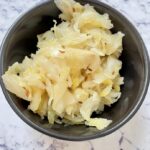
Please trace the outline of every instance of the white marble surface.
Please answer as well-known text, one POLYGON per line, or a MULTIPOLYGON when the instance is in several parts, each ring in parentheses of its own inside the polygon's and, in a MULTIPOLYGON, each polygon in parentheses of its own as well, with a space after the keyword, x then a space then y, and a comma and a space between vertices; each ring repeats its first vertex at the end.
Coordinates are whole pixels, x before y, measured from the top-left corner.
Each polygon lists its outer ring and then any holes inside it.
MULTIPOLYGON (((131 120, 125 125, 117 131, 112 134, 105 137, 90 141, 82 142, 72 142, 57 140, 40 133, 27 125, 15 114, 6 101, 1 90, 0 91, 0 150, 61 150, 76 150, 74 149, 83 150, 150 150, 150 99, 149 101, 150 95, 150 89, 148 92, 144 102, 142 106, 138 112, 132 120, 131 120)), ((104 2, 112 6, 117 9, 130 19, 137 28, 141 34, 148 49, 150 55, 150 0, 101 0, 104 2)), ((33 6, 38 4, 44 0, 0 0, 0 44, 4 36, 10 26, 19 15, 26 11, 33 6)))

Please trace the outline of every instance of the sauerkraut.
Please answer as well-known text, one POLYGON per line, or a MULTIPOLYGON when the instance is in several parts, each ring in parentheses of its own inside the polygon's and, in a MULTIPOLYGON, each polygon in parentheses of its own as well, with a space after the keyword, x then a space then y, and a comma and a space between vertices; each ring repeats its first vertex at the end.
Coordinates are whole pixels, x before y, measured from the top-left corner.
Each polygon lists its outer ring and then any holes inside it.
POLYGON ((101 14, 96 11, 93 6, 88 5, 90 4, 83 5, 72 0, 55 0, 55 3, 62 13, 59 16, 62 21, 59 25, 54 19, 54 26, 48 31, 37 36, 38 40, 37 46, 38 50, 35 54, 31 54, 30 58, 26 56, 21 64, 17 62, 11 65, 2 77, 7 90, 13 93, 20 98, 29 102, 28 109, 41 116, 41 118, 47 117, 50 124, 58 123, 62 123, 70 125, 84 124, 88 126, 94 126, 100 130, 108 126, 112 121, 105 118, 91 118, 92 112, 99 113, 103 111, 105 106, 110 106, 120 98, 121 94, 120 87, 123 83, 123 77, 121 77, 119 72, 122 67, 122 63, 119 57, 123 49, 122 46, 122 39, 124 35, 121 31, 113 34, 110 29, 114 27, 113 26, 108 14, 101 14))

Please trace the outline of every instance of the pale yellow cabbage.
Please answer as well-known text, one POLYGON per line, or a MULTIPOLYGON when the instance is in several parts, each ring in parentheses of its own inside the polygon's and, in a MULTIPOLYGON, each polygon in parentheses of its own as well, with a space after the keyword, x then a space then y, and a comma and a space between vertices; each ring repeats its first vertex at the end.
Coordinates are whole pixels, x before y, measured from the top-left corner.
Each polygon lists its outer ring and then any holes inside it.
POLYGON ((6 87, 9 91, 13 93, 19 97, 28 101, 30 101, 28 98, 28 97, 25 87, 24 89, 24 84, 25 84, 22 80, 21 78, 16 75, 12 74, 6 74, 1 78, 3 78, 3 82, 4 82, 6 87))
POLYGON ((99 28, 110 29, 114 26, 113 25, 110 20, 108 14, 104 14, 102 15, 95 11, 95 9, 91 6, 87 4, 87 5, 84 6, 84 11, 80 13, 74 13, 73 18, 72 20, 74 24, 74 28, 79 31, 80 29, 82 33, 83 29, 84 30, 96 28, 99 28))
POLYGON ((108 126, 113 121, 102 118, 91 118, 93 112, 100 114, 104 109, 105 105, 110 106, 120 98, 121 94, 120 87, 123 83, 123 77, 121 77, 119 72, 122 67, 122 62, 118 59, 122 51, 122 39, 124 35, 121 31, 113 34, 110 29, 114 27, 113 26, 108 14, 99 14, 90 4, 82 5, 72 0, 55 0, 55 3, 62 13, 60 15, 62 22, 58 24, 54 19, 54 26, 48 31, 37 36, 38 40, 37 46, 38 48, 37 52, 30 57, 25 57, 21 64, 17 62, 10 66, 2 77, 4 83, 8 91, 23 99, 28 101, 29 103, 28 109, 41 116, 41 118, 47 117, 50 124, 58 123, 62 124, 63 123, 73 125, 84 124, 88 126, 93 126, 100 130, 108 126))
POLYGON ((113 121, 109 120, 102 118, 94 118, 90 119, 84 123, 89 126, 94 126, 98 129, 101 130, 107 127, 107 126, 113 121))
POLYGON ((85 120, 89 120, 91 116, 92 112, 96 111, 98 109, 101 102, 101 99, 97 92, 93 92, 92 90, 92 94, 90 90, 90 92, 91 96, 90 95, 90 99, 89 97, 86 101, 85 100, 81 106, 80 111, 80 112, 82 116, 85 120))

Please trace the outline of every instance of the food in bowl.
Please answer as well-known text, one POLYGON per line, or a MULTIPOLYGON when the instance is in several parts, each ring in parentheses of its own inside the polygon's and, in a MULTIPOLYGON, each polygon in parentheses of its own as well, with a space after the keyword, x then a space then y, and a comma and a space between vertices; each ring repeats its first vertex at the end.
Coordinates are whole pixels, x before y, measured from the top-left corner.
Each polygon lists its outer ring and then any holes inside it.
POLYGON ((42 34, 38 35, 37 52, 29 57, 25 57, 21 64, 17 62, 10 66, 2 77, 5 85, 8 90, 24 100, 29 101, 28 109, 41 116, 41 118, 47 117, 50 124, 59 123, 63 123, 69 125, 80 124, 84 124, 88 126, 94 126, 100 130, 108 126, 112 121, 105 118, 95 118, 91 117, 92 113, 94 112, 98 114, 104 111, 104 106, 110 106, 120 98, 121 94, 120 87, 123 83, 123 77, 121 77, 119 72, 122 66, 122 62, 118 59, 122 52, 122 39, 124 35, 122 32, 112 33, 111 30, 113 26, 108 14, 99 14, 93 7, 88 4, 84 5, 84 6, 79 3, 72 0, 55 0, 56 6, 63 12, 58 16, 63 20, 59 24, 54 20, 55 24, 50 30, 42 34))

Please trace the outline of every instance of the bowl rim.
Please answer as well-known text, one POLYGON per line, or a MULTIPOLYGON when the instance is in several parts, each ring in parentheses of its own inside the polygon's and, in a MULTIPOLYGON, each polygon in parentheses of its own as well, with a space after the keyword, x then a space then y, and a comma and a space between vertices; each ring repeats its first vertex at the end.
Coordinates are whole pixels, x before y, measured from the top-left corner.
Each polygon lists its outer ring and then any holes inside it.
POLYGON ((7 40, 11 34, 12 31, 15 27, 18 22, 29 13, 41 6, 44 5, 49 4, 49 3, 54 0, 50 0, 48 1, 42 2, 35 6, 34 6, 26 11, 25 13, 21 14, 11 26, 8 30, 2 42, 0 50, 0 82, 2 89, 3 92, 7 101, 16 114, 27 124, 31 127, 40 132, 52 137, 63 140, 74 141, 82 141, 89 140, 101 137, 103 137, 112 133, 121 127, 131 119, 135 114, 138 110, 142 104, 145 98, 148 89, 150 78, 149 80, 150 71, 149 66, 150 68, 150 63, 149 59, 148 52, 144 43, 138 31, 134 25, 122 14, 119 11, 112 7, 104 3, 97 0, 85 0, 85 4, 86 3, 90 2, 90 4, 96 4, 101 6, 112 11, 118 16, 122 18, 123 20, 127 22, 129 27, 132 28, 133 32, 135 33, 137 37, 140 42, 143 51, 144 59, 145 73, 144 75, 143 88, 141 91, 138 101, 129 113, 128 113, 122 118, 118 121, 110 128, 96 134, 84 136, 82 137, 76 137, 72 135, 71 136, 63 135, 56 133, 49 132, 49 131, 39 126, 34 123, 29 119, 25 117, 22 112, 20 112, 16 105, 15 105, 11 99, 11 97, 9 96, 1 77, 3 75, 4 71, 3 67, 4 61, 3 63, 4 49, 7 40))

